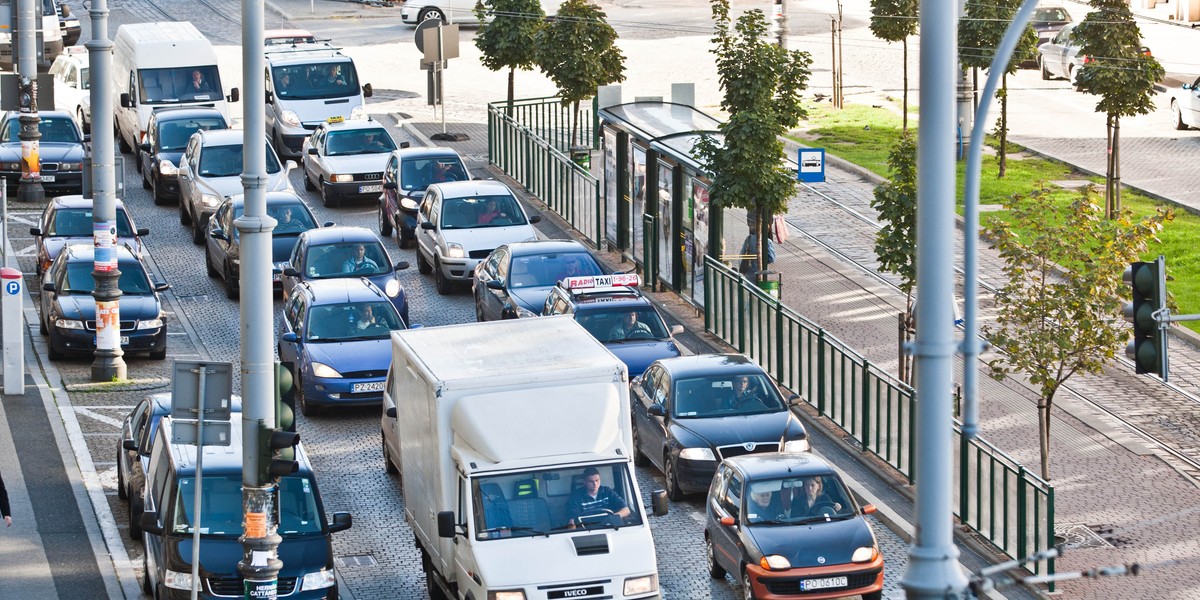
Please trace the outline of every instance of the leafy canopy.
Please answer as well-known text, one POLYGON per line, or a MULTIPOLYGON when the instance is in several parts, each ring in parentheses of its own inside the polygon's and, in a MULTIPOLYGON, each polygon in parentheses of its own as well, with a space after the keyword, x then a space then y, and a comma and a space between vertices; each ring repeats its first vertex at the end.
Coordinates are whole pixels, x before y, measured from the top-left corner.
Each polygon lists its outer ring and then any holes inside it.
MULTIPOLYGON (((959 59, 965 67, 989 69, 1006 31, 1021 4, 1021 0, 968 0, 965 7, 964 16, 959 22, 959 59)), ((1016 73, 1020 62, 1034 58, 1038 38, 1032 27, 1027 24, 1004 71, 1009 74, 1016 73)))
POLYGON ((1143 54, 1140 31, 1125 0, 1092 0, 1089 4, 1097 10, 1087 14, 1071 34, 1080 46, 1080 54, 1091 59, 1079 69, 1077 84, 1081 91, 1101 97, 1096 106, 1096 111, 1115 117, 1149 114, 1154 108, 1155 84, 1163 78, 1166 72, 1156 58, 1143 54))
POLYGON ((870 30, 876 37, 890 42, 903 41, 908 37, 916 34, 919 23, 917 16, 919 0, 871 0, 870 4, 872 15, 870 21, 870 30))
POLYGON ((490 70, 512 69, 531 70, 537 63, 534 41, 536 35, 542 26, 545 15, 539 0, 484 0, 475 7, 480 24, 474 42, 481 52, 481 63, 490 70), (485 17, 490 14, 492 18, 489 22, 485 17))
POLYGON ((624 56, 615 45, 618 35, 606 20, 606 14, 595 4, 587 0, 566 0, 560 7, 557 13, 535 36, 539 67, 558 87, 562 104, 566 106, 594 96, 597 87, 624 81, 624 56))
POLYGON ((881 270, 897 274, 901 279, 900 289, 908 295, 915 285, 916 268, 917 148, 913 136, 904 133, 889 152, 888 163, 892 179, 875 188, 871 207, 877 210, 882 226, 877 235, 874 248, 881 270))

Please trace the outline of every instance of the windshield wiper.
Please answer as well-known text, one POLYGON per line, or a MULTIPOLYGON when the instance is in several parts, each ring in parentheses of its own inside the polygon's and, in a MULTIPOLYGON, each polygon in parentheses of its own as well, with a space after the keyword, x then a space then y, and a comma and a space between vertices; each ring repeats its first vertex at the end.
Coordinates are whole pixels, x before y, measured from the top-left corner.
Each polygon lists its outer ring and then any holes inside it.
POLYGON ((792 524, 781 520, 771 519, 766 519, 768 520, 754 521, 750 523, 753 526, 765 525, 770 526, 792 524))
POLYGON ((513 532, 532 532, 538 535, 550 536, 548 532, 542 531, 531 527, 519 526, 513 526, 511 527, 494 527, 481 530, 477 533, 484 534, 502 532, 506 531, 513 532))

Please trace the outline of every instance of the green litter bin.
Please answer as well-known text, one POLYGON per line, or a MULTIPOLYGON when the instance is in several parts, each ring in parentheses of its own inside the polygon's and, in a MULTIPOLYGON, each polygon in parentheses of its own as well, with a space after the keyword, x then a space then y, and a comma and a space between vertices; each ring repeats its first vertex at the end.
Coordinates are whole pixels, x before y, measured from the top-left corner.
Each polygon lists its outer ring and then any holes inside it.
POLYGON ((765 280, 757 282, 757 284, 762 290, 777 300, 780 298, 780 282, 772 280, 765 280))
POLYGON ((585 146, 575 146, 570 149, 570 155, 572 162, 586 170, 590 170, 590 161, 591 149, 585 146))

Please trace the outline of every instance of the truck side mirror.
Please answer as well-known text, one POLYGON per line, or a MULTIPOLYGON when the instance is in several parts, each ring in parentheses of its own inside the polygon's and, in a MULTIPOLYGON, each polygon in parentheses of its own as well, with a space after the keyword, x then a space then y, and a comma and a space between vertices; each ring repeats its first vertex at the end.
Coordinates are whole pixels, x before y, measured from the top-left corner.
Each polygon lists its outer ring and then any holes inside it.
POLYGON ((123 449, 136 452, 138 450, 138 446, 136 440, 130 438, 123 440, 122 445, 123 449))
POLYGON ((151 147, 150 143, 146 142, 143 142, 138 146, 141 151, 149 153, 151 151, 151 147))
POLYGON ((144 532, 156 535, 162 535, 163 529, 158 523, 158 515, 157 511, 144 511, 140 518, 140 523, 141 527, 144 532))
POLYGON ((231 88, 231 92, 227 98, 227 102, 238 102, 240 99, 240 93, 239 88, 231 88))
POLYGON ((658 489, 651 492, 652 508, 652 515, 656 517, 663 516, 668 514, 668 496, 665 490, 658 489))
POLYGON ((133 108, 135 105, 129 93, 121 93, 119 97, 119 103, 121 107, 126 108, 133 108))
POLYGON ((333 520, 329 527, 330 533, 334 533, 347 530, 352 527, 352 515, 347 512, 338 512, 333 514, 333 520))
POLYGON ((437 522, 437 528, 439 537, 446 538, 454 538, 457 533, 457 525, 455 521, 455 516, 453 511, 439 511, 436 516, 437 522))
POLYGON ((397 185, 394 181, 390 181, 383 184, 383 188, 389 190, 393 190, 397 189, 397 185))
POLYGON ((265 94, 265 100, 266 104, 273 104, 274 102, 274 94, 270 91, 266 91, 265 94))
POLYGON ((362 90, 363 92, 364 98, 368 98, 373 96, 373 88, 371 84, 367 83, 362 86, 362 90))

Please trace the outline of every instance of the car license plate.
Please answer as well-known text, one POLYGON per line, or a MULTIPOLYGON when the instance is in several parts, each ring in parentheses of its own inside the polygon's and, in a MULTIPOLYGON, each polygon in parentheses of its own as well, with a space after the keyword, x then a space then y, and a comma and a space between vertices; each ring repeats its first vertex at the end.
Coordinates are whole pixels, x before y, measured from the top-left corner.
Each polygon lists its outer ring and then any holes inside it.
MULTIPOLYGON (((119 342, 121 346, 127 346, 130 342, 130 338, 127 336, 120 336, 120 342, 119 342)), ((93 336, 93 346, 97 346, 97 341, 96 336, 93 336)))
POLYGON ((55 182, 56 180, 56 176, 54 175, 41 175, 40 179, 45 182, 55 182))
POLYGON ((843 587, 848 586, 848 578, 845 576, 804 580, 801 583, 801 591, 807 591, 843 587))
POLYGON ((352 385, 352 393, 369 392, 383 392, 385 382, 380 381, 378 382, 356 383, 352 385))
POLYGON ((377 185, 365 185, 359 186, 359 193, 369 193, 382 192, 382 184, 377 185))

